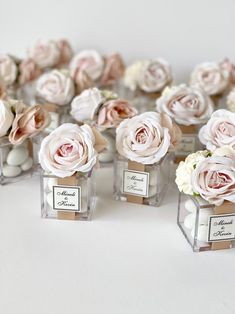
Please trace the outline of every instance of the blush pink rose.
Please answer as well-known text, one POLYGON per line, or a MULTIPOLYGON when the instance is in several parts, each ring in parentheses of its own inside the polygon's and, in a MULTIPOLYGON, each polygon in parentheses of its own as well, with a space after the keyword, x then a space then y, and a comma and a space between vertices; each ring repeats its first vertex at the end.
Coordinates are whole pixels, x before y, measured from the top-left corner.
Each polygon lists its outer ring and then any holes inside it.
POLYGON ((105 65, 101 79, 101 84, 106 86, 107 85, 111 85, 114 83, 124 75, 125 67, 124 62, 120 54, 116 53, 107 57, 105 61, 105 65))
POLYGON ((199 138, 202 144, 206 145, 206 149, 213 151, 217 148, 227 145, 232 146, 235 150, 235 113, 229 111, 227 110, 221 109, 214 112, 209 120, 206 125, 201 128, 199 132, 199 138))
POLYGON ((28 107, 22 104, 17 105, 17 103, 15 104, 16 110, 16 114, 13 122, 11 131, 9 135, 9 140, 12 144, 16 145, 17 144, 21 144, 26 138, 30 138, 40 133, 43 129, 47 127, 50 121, 49 115, 47 111, 40 105, 36 105, 31 107, 28 107))
POLYGON ((60 53, 59 60, 58 59, 58 64, 61 65, 69 63, 73 56, 73 51, 71 46, 69 42, 65 39, 61 39, 57 41, 57 45, 59 49, 60 53))
POLYGON ((228 156, 218 156, 214 153, 212 156, 204 159, 197 164, 196 167, 192 173, 192 184, 193 190, 210 203, 214 204, 217 206, 221 205, 225 200, 230 202, 235 203, 235 159, 228 156))
POLYGON ((22 61, 19 66, 19 81, 20 85, 23 85, 32 81, 39 77, 42 72, 42 71, 37 65, 34 61, 34 60, 29 58, 22 61))
POLYGON ((235 65, 227 58, 225 58, 220 64, 220 66, 224 69, 229 72, 230 78, 230 82, 231 84, 235 84, 235 65))
POLYGON ((125 119, 130 118, 136 115, 137 111, 128 101, 120 99, 114 99, 106 102, 105 103, 98 112, 97 123, 98 127, 106 128, 117 127, 120 123, 122 121, 125 119))

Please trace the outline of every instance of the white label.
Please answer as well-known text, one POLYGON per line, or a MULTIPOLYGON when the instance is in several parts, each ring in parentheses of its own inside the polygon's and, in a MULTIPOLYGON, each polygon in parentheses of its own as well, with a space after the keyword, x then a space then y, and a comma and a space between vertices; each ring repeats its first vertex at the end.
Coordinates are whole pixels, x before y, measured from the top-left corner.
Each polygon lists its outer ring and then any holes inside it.
POLYGON ((149 173, 145 172, 132 171, 128 170, 124 170, 123 173, 123 193, 126 194, 148 197, 149 177, 149 173))
POLYGON ((53 209, 57 211, 61 210, 66 211, 78 212, 81 211, 81 187, 67 186, 53 186, 53 209))
POLYGON ((194 152, 195 150, 196 138, 193 136, 182 136, 181 142, 179 144, 175 152, 176 156, 187 156, 189 154, 194 152))
POLYGON ((235 238, 235 215, 233 214, 229 214, 227 215, 214 215, 209 217, 208 226, 209 224, 208 237, 208 242, 221 241, 230 240, 234 240, 235 238))
POLYGON ((50 115, 51 121, 49 126, 46 128, 46 132, 50 133, 51 132, 57 128, 59 124, 59 114, 55 112, 51 112, 49 113, 50 115))

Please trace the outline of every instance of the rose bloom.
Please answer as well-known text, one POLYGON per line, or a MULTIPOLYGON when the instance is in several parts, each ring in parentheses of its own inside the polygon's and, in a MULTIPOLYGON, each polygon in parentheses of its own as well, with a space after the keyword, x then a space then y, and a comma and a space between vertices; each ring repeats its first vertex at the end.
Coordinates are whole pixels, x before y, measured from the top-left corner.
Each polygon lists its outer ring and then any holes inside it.
POLYGON ((34 61, 34 60, 29 58, 22 61, 19 66, 19 81, 20 85, 23 85, 32 81, 39 77, 42 72, 41 70, 34 61))
POLYGON ((69 42, 65 39, 61 39, 57 41, 57 45, 59 49, 60 53, 59 59, 58 62, 59 65, 63 65, 69 63, 69 62, 72 58, 73 54, 73 51, 71 46, 69 42))
POLYGON ((46 41, 39 40, 38 42, 28 50, 28 57, 34 60, 37 65, 42 69, 56 66, 58 63, 61 55, 60 50, 56 42, 52 40, 46 41))
POLYGON ((80 94, 81 92, 94 86, 94 82, 89 76, 86 72, 87 71, 76 71, 78 72, 74 74, 74 80, 75 84, 76 94, 80 94))
POLYGON ((120 123, 123 120, 134 116, 139 112, 126 100, 118 99, 114 99, 108 101, 103 104, 97 114, 97 126, 103 128, 107 129, 105 128, 117 127, 120 123))
POLYGON ((228 95, 227 98, 226 103, 227 101, 227 106, 230 111, 235 112, 235 88, 233 88, 228 95))
POLYGON ((204 123, 209 119, 213 111, 213 104, 211 100, 202 89, 195 87, 189 87, 183 84, 170 88, 166 88, 163 92, 162 96, 156 101, 156 107, 157 111, 166 113, 175 120, 178 124, 185 125, 192 125, 204 123))
POLYGON ((11 85, 16 81, 17 75, 17 67, 15 61, 10 56, 5 54, 1 54, 0 57, 0 75, 1 79, 4 83, 7 86, 11 85))
POLYGON ((8 132, 8 131, 12 125, 14 117, 13 112, 12 114, 11 108, 9 102, 1 100, 0 101, 0 137, 1 137, 5 136, 8 132))
POLYGON ((113 84, 123 76, 125 69, 124 61, 123 60, 120 54, 116 53, 107 57, 105 61, 105 65, 101 79, 101 84, 104 85, 111 85, 113 84))
POLYGON ((200 196, 209 202, 217 206, 221 205, 225 200, 235 203, 235 159, 228 156, 216 156, 216 153, 211 156, 199 162, 194 170, 192 174, 192 187, 195 192, 200 194, 200 196))
POLYGON ((214 112, 209 120, 206 125, 201 128, 199 132, 199 138, 202 144, 206 145, 206 148, 212 151, 219 147, 226 145, 231 145, 235 150, 235 114, 227 110, 221 109, 214 112))
POLYGON ((195 67, 195 68, 191 75, 191 82, 190 82, 192 86, 198 86, 205 90, 205 92, 209 95, 218 95, 224 92, 227 87, 228 87, 229 81, 229 72, 222 67, 218 64, 214 62, 205 62, 195 67))
POLYGON ((30 106, 30 107, 23 105, 19 103, 18 107, 16 102, 15 106, 16 107, 16 114, 13 122, 11 131, 9 135, 9 141, 14 145, 23 143, 25 139, 33 137, 39 133, 48 126, 50 120, 48 112, 40 105, 30 106))
POLYGON ((38 95, 47 101, 58 105, 65 105, 69 103, 72 99, 74 95, 74 84, 70 76, 65 72, 57 70, 53 70, 44 74, 38 79, 36 88, 38 95))
POLYGON ((123 120, 117 128, 116 131, 116 145, 118 153, 128 159, 141 163, 146 164, 152 164, 160 161, 164 157, 171 147, 172 143, 170 132, 168 128, 164 125, 165 120, 160 113, 153 112, 147 112, 131 118, 123 120))
POLYGON ((71 176, 76 172, 86 172, 90 171, 97 161, 97 153, 106 147, 106 142, 99 132, 87 125, 83 125, 80 127, 74 124, 66 123, 56 129, 43 139, 39 153, 39 161, 42 167, 46 172, 51 173, 56 176, 64 178, 65 177, 71 176))
POLYGON ((93 120, 96 113, 99 107, 102 103, 104 100, 104 98, 100 90, 96 88, 92 88, 85 90, 78 96, 74 98, 71 104, 71 111, 70 113, 75 120, 80 122, 89 121, 93 120))
POLYGON ((221 67, 225 70, 229 72, 230 83, 233 84, 235 84, 235 65, 227 58, 225 58, 220 64, 221 67))
POLYGON ((83 71, 85 71, 91 79, 95 81, 96 80, 100 77, 103 71, 104 65, 104 61, 102 57, 97 51, 93 50, 84 50, 74 56, 71 61, 69 66, 70 70, 70 73, 73 79, 74 79, 78 72, 83 71))
POLYGON ((138 60, 131 65, 126 68, 124 75, 124 83, 125 87, 129 88, 131 91, 135 91, 138 87, 138 82, 142 69, 144 68, 147 61, 145 60, 138 60))
POLYGON ((138 79, 138 84, 140 89, 146 92, 158 92, 171 83, 172 79, 172 73, 171 69, 169 65, 165 60, 161 59, 156 59, 148 61, 144 64, 144 66, 140 72, 140 75, 138 79))

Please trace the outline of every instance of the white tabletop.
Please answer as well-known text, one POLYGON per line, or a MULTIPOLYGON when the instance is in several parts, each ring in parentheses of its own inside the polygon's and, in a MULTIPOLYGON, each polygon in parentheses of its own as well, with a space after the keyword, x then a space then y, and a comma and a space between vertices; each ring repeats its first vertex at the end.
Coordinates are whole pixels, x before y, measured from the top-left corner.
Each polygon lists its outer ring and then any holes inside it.
POLYGON ((235 313, 235 250, 228 250, 213 252, 193 253, 176 224, 177 192, 172 183, 162 206, 158 208, 118 202, 112 199, 112 169, 100 169, 97 178, 101 183, 97 185, 98 203, 92 222, 47 220, 40 218, 40 190, 38 178, 0 187, 0 314, 136 314, 230 314, 235 313))

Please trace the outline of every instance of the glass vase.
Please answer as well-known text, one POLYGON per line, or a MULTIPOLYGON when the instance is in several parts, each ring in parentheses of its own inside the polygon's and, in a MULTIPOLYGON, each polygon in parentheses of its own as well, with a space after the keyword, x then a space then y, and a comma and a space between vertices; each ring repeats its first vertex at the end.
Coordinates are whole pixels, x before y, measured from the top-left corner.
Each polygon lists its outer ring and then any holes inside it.
POLYGON ((41 172, 41 214, 42 218, 50 218, 68 220, 91 220, 96 204, 95 179, 95 171, 94 168, 89 172, 85 173, 76 172, 72 177, 61 178, 51 175, 41 172))
POLYGON ((200 197, 193 196, 180 193, 179 196, 178 208, 177 223, 194 252, 213 250, 226 249, 233 248, 235 245, 235 204, 228 202, 224 202, 220 207, 209 203, 200 197))

